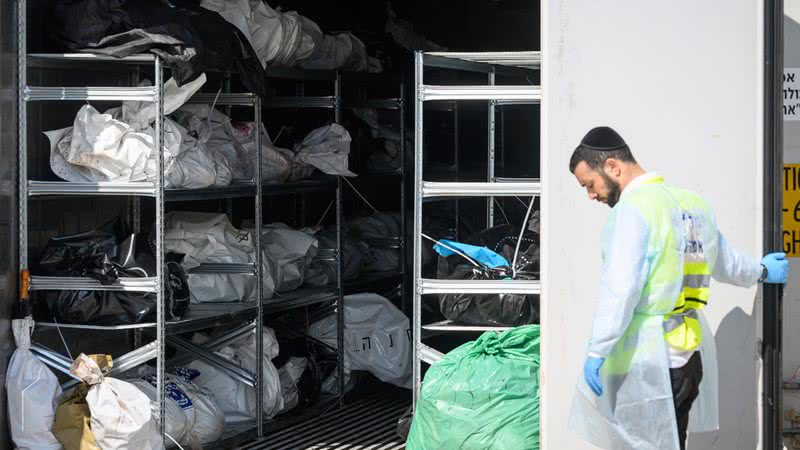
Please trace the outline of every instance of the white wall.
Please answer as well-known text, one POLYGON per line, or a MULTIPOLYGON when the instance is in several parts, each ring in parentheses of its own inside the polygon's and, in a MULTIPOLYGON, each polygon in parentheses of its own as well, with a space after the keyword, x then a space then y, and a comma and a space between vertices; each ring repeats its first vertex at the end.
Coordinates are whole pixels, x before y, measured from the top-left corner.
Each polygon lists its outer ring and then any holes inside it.
MULTIPOLYGON (((621 133, 645 168, 663 174, 668 182, 695 190, 713 203, 722 230, 735 246, 755 256, 761 254, 762 178, 762 13, 759 2, 726 0, 651 2, 624 0, 609 3, 590 0, 544 0, 542 19, 544 60, 542 145, 543 213, 543 376, 542 433, 544 450, 577 450, 591 448, 568 431, 567 421, 574 385, 582 365, 594 307, 594 295, 600 272, 599 235, 609 211, 604 205, 591 203, 567 170, 569 156, 585 132, 597 125, 611 125, 621 133)), ((714 284, 708 313, 720 352, 721 406, 721 432, 691 437, 689 449, 757 449, 760 424, 760 363, 755 345, 760 323, 755 291, 714 284)))

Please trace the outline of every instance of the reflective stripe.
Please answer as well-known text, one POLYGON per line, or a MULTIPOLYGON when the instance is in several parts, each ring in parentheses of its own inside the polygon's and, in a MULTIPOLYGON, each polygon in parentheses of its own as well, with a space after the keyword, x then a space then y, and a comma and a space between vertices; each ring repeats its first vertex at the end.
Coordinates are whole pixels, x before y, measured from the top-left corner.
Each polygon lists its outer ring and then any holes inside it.
POLYGON ((683 286, 689 288, 710 288, 710 275, 699 275, 685 274, 683 280, 683 286))
POLYGON ((684 323, 684 318, 688 316, 692 316, 697 317, 697 312, 691 309, 684 312, 665 317, 663 328, 664 327, 665 334, 676 329, 684 323))
POLYGON ((710 275, 711 273, 710 268, 704 256, 701 259, 693 261, 685 261, 684 266, 684 274, 693 275, 710 275))

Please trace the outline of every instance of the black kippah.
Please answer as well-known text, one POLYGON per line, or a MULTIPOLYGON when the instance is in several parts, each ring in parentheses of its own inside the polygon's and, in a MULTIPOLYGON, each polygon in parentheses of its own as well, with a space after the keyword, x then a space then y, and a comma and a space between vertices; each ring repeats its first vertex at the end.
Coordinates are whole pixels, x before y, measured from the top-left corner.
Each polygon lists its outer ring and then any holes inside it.
POLYGON ((627 145, 620 135, 610 127, 603 126, 594 128, 587 133, 581 141, 581 146, 590 150, 603 151, 609 151, 618 150, 627 147, 627 145))

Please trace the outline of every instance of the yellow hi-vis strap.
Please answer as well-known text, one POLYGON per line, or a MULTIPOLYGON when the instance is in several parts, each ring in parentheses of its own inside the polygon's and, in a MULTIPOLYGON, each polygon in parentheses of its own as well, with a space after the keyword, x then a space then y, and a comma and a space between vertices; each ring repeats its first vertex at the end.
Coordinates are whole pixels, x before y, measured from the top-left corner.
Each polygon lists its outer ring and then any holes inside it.
POLYGON ((676 315, 666 318, 664 326, 665 328, 665 338, 670 345, 674 348, 685 351, 690 351, 696 349, 700 344, 702 340, 702 329, 695 310, 689 310, 683 315, 676 315))

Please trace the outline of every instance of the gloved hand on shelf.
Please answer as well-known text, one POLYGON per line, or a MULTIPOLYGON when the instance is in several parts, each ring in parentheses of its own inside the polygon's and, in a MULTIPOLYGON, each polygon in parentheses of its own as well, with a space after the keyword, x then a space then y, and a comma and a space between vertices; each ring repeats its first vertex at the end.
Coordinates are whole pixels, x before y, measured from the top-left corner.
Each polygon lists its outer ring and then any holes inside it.
POLYGON ((761 264, 764 267, 765 271, 760 281, 770 284, 785 284, 787 279, 788 267, 788 262, 785 258, 786 254, 782 252, 766 254, 762 259, 761 264))
POLYGON ((603 388, 600 382, 599 375, 599 371, 605 360, 605 358, 603 358, 588 356, 584 365, 584 377, 587 384, 590 388, 597 396, 601 396, 603 392, 603 388))

